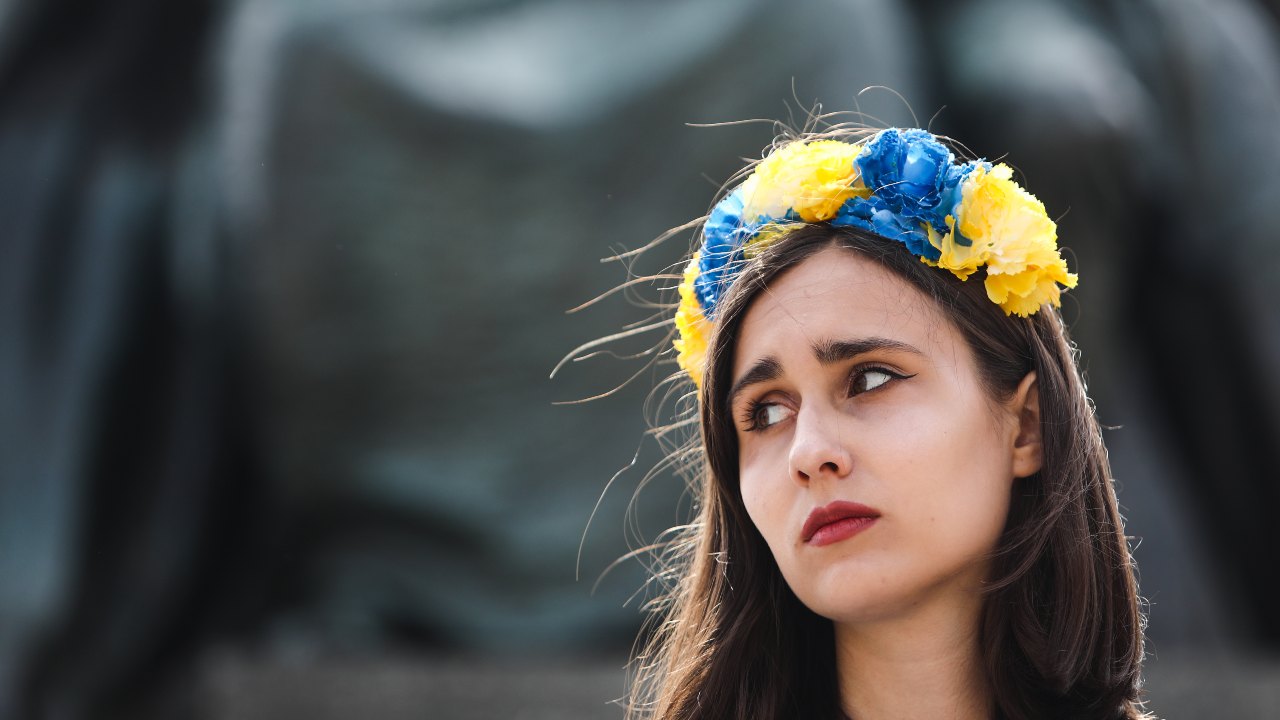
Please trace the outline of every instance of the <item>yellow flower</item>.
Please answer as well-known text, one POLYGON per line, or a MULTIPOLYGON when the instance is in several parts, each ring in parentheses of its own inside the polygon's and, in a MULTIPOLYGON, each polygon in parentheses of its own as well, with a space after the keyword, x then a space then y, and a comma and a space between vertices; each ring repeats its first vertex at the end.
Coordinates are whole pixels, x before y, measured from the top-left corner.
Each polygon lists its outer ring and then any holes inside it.
POLYGON ((949 214, 946 219, 949 230, 945 236, 940 235, 926 223, 926 229, 930 244, 941 252, 939 259, 935 264, 922 256, 923 260, 929 264, 948 269, 961 280, 965 280, 987 261, 987 243, 974 241, 967 245, 955 242, 955 218, 949 214))
POLYGON ((958 219, 947 218, 953 230, 934 244, 943 252, 939 264, 963 279, 984 264, 987 269, 986 289, 989 297, 1008 313, 1027 317, 1047 301, 1057 306, 1061 300, 1058 284, 1073 288, 1078 280, 1067 268, 1057 249, 1055 224, 1047 215, 1042 203, 1012 180, 1012 170, 1000 163, 989 170, 981 166, 974 169, 963 185, 958 219), (969 246, 960 245, 952 240, 956 229, 973 243, 969 246))
POLYGON ((989 171, 982 167, 976 168, 962 187, 962 201, 958 228, 963 235, 976 241, 987 241, 989 253, 987 263, 998 272, 1005 272, 1007 268, 1015 272, 1026 266, 1033 257, 1043 258, 1046 254, 1056 256, 1056 226, 1046 213, 1042 203, 1011 180, 1011 168, 1000 163, 989 171))
POLYGON ((862 149, 860 145, 831 140, 809 142, 793 142, 778 149, 759 163, 744 185, 745 210, 743 214, 744 220, 753 221, 762 217, 780 219, 792 209, 806 222, 820 222, 832 218, 843 203, 851 197, 868 197, 869 191, 861 184, 855 161, 862 149))
POLYGON ((1066 272, 1066 262, 1060 259, 1057 263, 1048 267, 1031 267, 1018 274, 988 274, 985 283, 988 297, 1002 307, 1006 313, 1026 317, 1034 313, 1047 301, 1056 307, 1060 305, 1060 284, 1066 287, 1076 287, 1077 275, 1066 272))
POLYGON ((678 289, 680 300, 674 319, 678 334, 673 342, 679 366, 692 378, 696 386, 700 388, 701 384, 711 326, 703 314, 693 286, 699 272, 700 252, 695 252, 685 269, 682 281, 678 289))

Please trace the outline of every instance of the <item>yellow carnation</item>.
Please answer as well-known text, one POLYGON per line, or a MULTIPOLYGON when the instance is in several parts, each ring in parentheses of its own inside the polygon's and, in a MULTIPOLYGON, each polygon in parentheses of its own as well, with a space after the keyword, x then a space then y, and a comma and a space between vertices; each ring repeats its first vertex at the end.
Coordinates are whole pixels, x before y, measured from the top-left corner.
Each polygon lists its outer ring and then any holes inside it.
POLYGON ((685 269, 682 281, 678 289, 680 300, 674 319, 678 334, 673 342, 679 366, 692 378, 696 386, 700 388, 705 364, 708 340, 711 328, 702 311, 694 289, 694 284, 699 272, 700 252, 695 252, 685 269))
POLYGON ((1046 301, 1058 306, 1060 295, 1058 284, 1068 287, 1076 286, 1077 277, 1067 272, 1066 264, 1059 254, 1056 241, 1056 225, 1048 216, 1041 202, 1014 182, 1009 166, 1000 164, 988 170, 980 166, 971 173, 962 186, 962 200, 957 220, 948 219, 972 245, 967 247, 952 242, 953 230, 937 244, 943 253, 939 264, 950 269, 963 279, 983 264, 987 269, 986 289, 989 297, 1003 308, 1007 314, 1030 315, 1046 301))
POLYGON ((963 185, 959 230, 965 237, 990 243, 988 264, 998 272, 1018 272, 1036 257, 1056 256, 1056 226, 1048 216, 1041 202, 1012 181, 1010 167, 1000 164, 989 170, 977 167, 963 185))
POLYGON ((764 217, 780 219, 790 210, 794 210, 805 222, 819 222, 832 218, 843 203, 851 197, 868 197, 869 191, 861 184, 855 161, 862 149, 860 145, 831 140, 809 142, 792 142, 774 152, 757 165, 752 175, 744 185, 745 208, 742 216, 749 221, 764 217))
POLYGON ((988 297, 1002 307, 1007 314, 1015 314, 1025 317, 1036 312, 1042 304, 1048 302, 1055 306, 1060 306, 1060 285, 1071 288, 1077 285, 1077 275, 1067 272, 1065 261, 1059 257, 1055 262, 1042 266, 1031 266, 1016 274, 993 274, 989 269, 985 284, 988 297))
POLYGON ((948 269, 960 279, 965 280, 987 261, 987 242, 976 242, 966 245, 955 242, 954 216, 948 215, 946 219, 949 230, 945 236, 938 234, 931 226, 925 224, 930 244, 941 252, 939 259, 936 263, 926 260, 929 264, 948 269))

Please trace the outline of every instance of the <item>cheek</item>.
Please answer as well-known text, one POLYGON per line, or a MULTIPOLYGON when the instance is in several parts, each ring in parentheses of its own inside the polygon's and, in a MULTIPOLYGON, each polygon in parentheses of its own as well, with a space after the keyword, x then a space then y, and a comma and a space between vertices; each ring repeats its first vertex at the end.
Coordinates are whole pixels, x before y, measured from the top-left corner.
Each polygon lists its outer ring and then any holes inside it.
POLYGON ((771 548, 775 548, 783 532, 788 509, 792 504, 795 492, 794 483, 787 482, 786 467, 775 468, 773 463, 767 462, 764 453, 743 453, 740 457, 740 480, 739 491, 745 508, 753 523, 771 548))
POLYGON ((765 484, 745 467, 741 475, 739 491, 746 510, 753 523, 764 537, 768 540, 770 536, 770 508, 773 502, 765 488, 765 484))
POLYGON ((1005 525, 1014 481, 1008 456, 994 430, 968 433, 947 432, 937 435, 936 453, 930 453, 930 462, 919 466, 923 486, 917 496, 922 500, 923 519, 931 527, 933 540, 943 547, 950 546, 970 552, 984 552, 993 548, 1005 525))
POLYGON ((1005 524, 1009 506, 1009 488, 992 478, 988 477, 951 492, 938 493, 929 505, 927 521, 934 531, 935 540, 942 547, 949 545, 982 552, 993 548, 1005 524))

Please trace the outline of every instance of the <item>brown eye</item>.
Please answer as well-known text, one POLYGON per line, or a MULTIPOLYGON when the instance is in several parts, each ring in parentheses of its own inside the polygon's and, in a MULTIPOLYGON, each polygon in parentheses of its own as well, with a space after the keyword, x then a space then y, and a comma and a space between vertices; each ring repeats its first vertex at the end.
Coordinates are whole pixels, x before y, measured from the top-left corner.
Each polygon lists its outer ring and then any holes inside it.
POLYGON ((775 403, 759 403, 753 408, 751 416, 751 429, 755 430, 767 428, 786 419, 790 411, 782 405, 775 403))
POLYGON ((766 430, 792 416, 795 412, 784 403, 758 401, 754 401, 746 408, 741 417, 744 432, 754 432, 766 430))
POLYGON ((891 380, 905 377, 881 368, 868 368, 856 372, 851 380, 849 392, 851 396, 860 394, 881 387, 891 380))

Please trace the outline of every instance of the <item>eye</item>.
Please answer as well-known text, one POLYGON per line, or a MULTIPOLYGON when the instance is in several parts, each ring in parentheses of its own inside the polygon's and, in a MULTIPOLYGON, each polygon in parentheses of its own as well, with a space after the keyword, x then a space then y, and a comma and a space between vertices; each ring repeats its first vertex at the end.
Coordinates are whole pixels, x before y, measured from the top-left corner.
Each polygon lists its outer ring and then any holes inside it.
POLYGON ((871 367, 855 370, 850 382, 849 395, 854 396, 879 388, 892 380, 908 378, 912 376, 900 374, 880 367, 871 367))
POLYGON ((764 402, 752 402, 745 415, 744 420, 747 431, 756 431, 766 429, 788 418, 792 414, 790 409, 778 403, 764 402))

